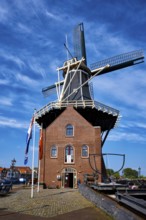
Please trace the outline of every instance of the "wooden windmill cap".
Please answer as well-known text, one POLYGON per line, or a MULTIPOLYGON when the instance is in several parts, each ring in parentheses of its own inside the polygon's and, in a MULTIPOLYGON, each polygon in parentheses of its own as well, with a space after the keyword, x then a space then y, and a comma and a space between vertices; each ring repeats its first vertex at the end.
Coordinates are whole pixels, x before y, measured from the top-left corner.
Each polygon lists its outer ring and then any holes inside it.
POLYGON ((81 60, 79 61, 75 58, 73 58, 73 59, 65 61, 63 67, 61 68, 59 68, 59 70, 63 70, 63 76, 64 78, 66 73, 67 73, 69 67, 69 71, 74 70, 72 69, 76 70, 77 69, 79 64, 81 61, 81 65, 80 63, 79 70, 83 70, 89 74, 90 75, 91 75, 91 71, 90 70, 86 65, 84 62, 84 61, 83 59, 82 63, 81 60))

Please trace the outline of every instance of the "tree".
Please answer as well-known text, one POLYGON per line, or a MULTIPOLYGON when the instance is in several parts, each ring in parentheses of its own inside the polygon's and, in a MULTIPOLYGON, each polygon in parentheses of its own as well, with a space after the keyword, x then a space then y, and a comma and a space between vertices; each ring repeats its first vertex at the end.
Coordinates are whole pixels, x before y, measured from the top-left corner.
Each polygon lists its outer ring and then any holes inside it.
POLYGON ((123 170, 123 174, 125 178, 128 178, 133 179, 138 178, 138 171, 135 170, 130 168, 126 168, 123 170))
POLYGON ((114 174, 114 170, 112 169, 106 169, 107 175, 110 176, 114 174))
POLYGON ((116 172, 112 169, 106 169, 107 173, 107 174, 109 177, 112 176, 116 178, 117 180, 120 176, 119 172, 116 172))
POLYGON ((121 178, 120 177, 120 176, 119 172, 115 172, 117 173, 114 173, 114 177, 117 179, 121 178))

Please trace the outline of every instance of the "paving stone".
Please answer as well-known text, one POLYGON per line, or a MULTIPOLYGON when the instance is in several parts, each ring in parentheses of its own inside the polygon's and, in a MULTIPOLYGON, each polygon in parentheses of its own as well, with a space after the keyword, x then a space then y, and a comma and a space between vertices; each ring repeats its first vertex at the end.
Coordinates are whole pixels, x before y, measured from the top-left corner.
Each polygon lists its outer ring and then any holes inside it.
POLYGON ((16 212, 22 214, 26 214, 30 215, 50 218, 53 217, 60 215, 60 216, 66 213, 69 213, 80 210, 83 210, 87 208, 95 208, 95 206, 91 202, 86 199, 79 193, 78 189, 40 189, 40 192, 37 192, 37 189, 34 189, 34 196, 35 197, 31 198, 31 189, 20 189, 18 190, 14 189, 8 196, 2 197, 0 199, 0 207, 1 211, 3 209, 9 212, 16 212))

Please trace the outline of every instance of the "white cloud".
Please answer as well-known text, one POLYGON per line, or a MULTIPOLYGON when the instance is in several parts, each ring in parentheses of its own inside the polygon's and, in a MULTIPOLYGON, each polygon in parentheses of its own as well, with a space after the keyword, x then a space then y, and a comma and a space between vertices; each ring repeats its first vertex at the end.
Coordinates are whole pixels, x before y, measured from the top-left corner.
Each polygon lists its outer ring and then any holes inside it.
POLYGON ((97 61, 105 59, 120 54, 139 49, 140 48, 137 48, 133 39, 132 38, 130 42, 128 38, 123 37, 123 33, 122 32, 120 33, 119 29, 118 29, 113 32, 113 30, 110 30, 108 24, 103 23, 99 23, 97 22, 95 26, 95 23, 87 23, 86 21, 85 26, 85 36, 86 42, 87 56, 89 53, 89 64, 93 63, 97 61), (91 29, 93 34, 91 36, 91 29))
POLYGON ((16 63, 19 67, 20 68, 24 67, 25 65, 24 61, 19 58, 19 57, 12 54, 11 55, 9 51, 9 53, 3 50, 0 50, 0 56, 4 58, 6 60, 12 61, 12 62, 16 63))
POLYGON ((1 116, 0 117, 0 127, 4 127, 19 128, 27 128, 28 126, 28 121, 27 123, 23 121, 19 121, 13 118, 9 118, 1 116))
POLYGON ((55 58, 54 60, 53 58, 53 61, 49 63, 49 70, 50 72, 54 72, 56 75, 57 77, 57 68, 62 66, 59 66, 63 64, 62 63, 59 59, 55 58))
POLYGON ((133 71, 133 68, 129 71, 128 69, 126 70, 121 70, 121 72, 114 73, 110 73, 106 75, 94 78, 94 87, 95 93, 99 95, 100 93, 101 97, 104 97, 108 100, 110 96, 110 100, 113 100, 118 101, 129 106, 134 106, 134 108, 138 108, 142 110, 146 108, 145 89, 146 78, 145 73, 140 70, 141 69, 133 71))
POLYGON ((130 121, 132 120, 126 120, 126 122, 120 123, 122 124, 118 127, 123 128, 135 128, 146 129, 146 123, 142 122, 141 123, 138 119, 138 121, 134 120, 130 121))
POLYGON ((42 66, 38 63, 40 62, 34 62, 32 58, 30 63, 29 61, 29 66, 31 69, 32 70, 36 73, 37 73, 42 76, 43 79, 46 79, 46 76, 45 69, 41 67, 42 66))
POLYGON ((140 143, 142 142, 146 142, 146 136, 144 135, 138 134, 140 133, 136 133, 130 132, 132 133, 118 132, 114 131, 113 134, 109 134, 108 140, 110 141, 114 141, 114 142, 118 141, 122 141, 126 142, 127 141, 140 143))
POLYGON ((14 101, 10 98, 4 97, 0 97, 0 105, 8 106, 12 106, 13 105, 12 101, 14 101))
POLYGON ((29 27, 21 23, 18 23, 18 27, 21 32, 27 33, 31 33, 32 32, 30 28, 27 28, 29 27))
POLYGON ((32 111, 32 115, 35 108, 37 108, 38 103, 35 103, 33 99, 29 98, 28 100, 23 100, 21 101, 21 105, 24 106, 22 107, 26 109, 24 110, 30 111, 30 114, 32 111))
POLYGON ((9 15, 8 9, 3 6, 5 5, 0 5, 0 22, 2 22, 2 23, 6 21, 8 19, 9 15))
POLYGON ((61 21, 62 20, 60 15, 54 14, 50 12, 49 12, 47 9, 45 13, 46 15, 46 16, 52 19, 57 21, 61 21))
POLYGON ((17 73, 19 74, 16 74, 16 77, 17 81, 22 83, 23 84, 28 85, 33 87, 38 86, 39 82, 33 79, 32 79, 29 77, 25 75, 21 74, 17 73))
POLYGON ((0 79, 0 85, 9 85, 10 81, 6 79, 0 79))

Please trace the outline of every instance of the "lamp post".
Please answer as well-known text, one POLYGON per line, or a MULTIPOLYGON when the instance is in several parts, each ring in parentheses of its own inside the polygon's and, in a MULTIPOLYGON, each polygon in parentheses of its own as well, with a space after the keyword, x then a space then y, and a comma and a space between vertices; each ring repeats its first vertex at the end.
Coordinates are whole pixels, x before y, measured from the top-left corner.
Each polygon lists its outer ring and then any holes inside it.
POLYGON ((11 177, 13 177, 15 176, 14 172, 15 174, 15 164, 16 162, 15 157, 11 162, 11 170, 10 168, 11 175, 10 173, 11 177))
POLYGON ((14 167, 16 162, 15 158, 11 161, 11 166, 13 170, 14 167))
POLYGON ((140 179, 141 173, 141 168, 139 166, 138 171, 138 176, 140 179))

